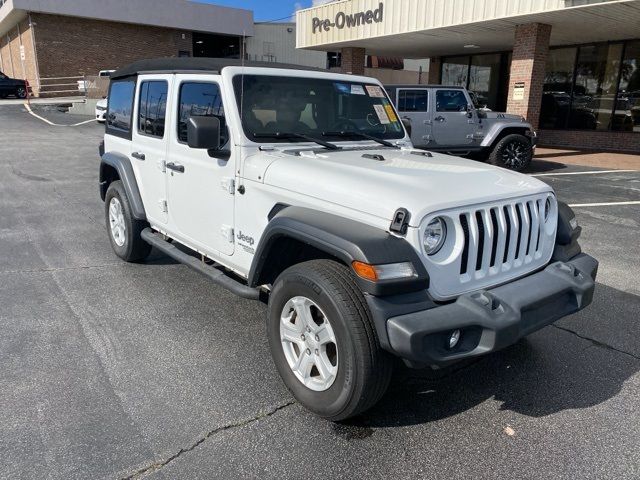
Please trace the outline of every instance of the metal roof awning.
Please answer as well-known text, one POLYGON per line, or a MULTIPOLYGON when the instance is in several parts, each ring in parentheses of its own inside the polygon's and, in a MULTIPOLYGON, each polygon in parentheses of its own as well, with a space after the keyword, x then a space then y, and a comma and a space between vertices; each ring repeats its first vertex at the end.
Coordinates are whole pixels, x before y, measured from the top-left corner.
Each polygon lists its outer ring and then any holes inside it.
POLYGON ((515 27, 520 24, 541 23, 552 25, 551 46, 640 38, 640 0, 617 0, 594 2, 594 0, 544 0, 524 2, 500 2, 496 0, 467 0, 463 1, 417 0, 410 2, 399 0, 366 0, 354 3, 348 0, 301 11, 297 15, 298 48, 331 51, 346 47, 362 47, 371 55, 413 58, 500 51, 513 49, 515 27), (350 9, 359 7, 366 14, 366 8, 376 9, 384 6, 384 19, 380 22, 363 23, 359 26, 338 28, 323 24, 313 32, 313 18, 327 19, 335 25, 336 16, 342 11, 347 15, 354 15, 350 9))

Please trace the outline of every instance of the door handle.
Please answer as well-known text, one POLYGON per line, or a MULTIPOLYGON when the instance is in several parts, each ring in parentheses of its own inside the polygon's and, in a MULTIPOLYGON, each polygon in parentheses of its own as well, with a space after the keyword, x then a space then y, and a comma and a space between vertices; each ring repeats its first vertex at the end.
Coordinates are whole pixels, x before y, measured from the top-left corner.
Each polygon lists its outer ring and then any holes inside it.
POLYGON ((166 168, 177 172, 184 173, 185 169, 183 165, 172 163, 174 162, 171 162, 166 164, 166 168))
POLYGON ((446 120, 445 117, 441 116, 437 116, 439 117, 435 117, 434 120, 438 122, 444 122, 446 120))
POLYGON ((145 155, 144 153, 134 152, 130 155, 133 157, 140 160, 144 161, 145 159, 145 155))

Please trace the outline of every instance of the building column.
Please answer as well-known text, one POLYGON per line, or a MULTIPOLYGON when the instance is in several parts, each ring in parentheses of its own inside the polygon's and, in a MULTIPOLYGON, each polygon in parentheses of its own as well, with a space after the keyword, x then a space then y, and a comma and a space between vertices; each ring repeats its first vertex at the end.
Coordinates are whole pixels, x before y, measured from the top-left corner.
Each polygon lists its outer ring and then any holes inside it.
POLYGON ((364 75, 365 71, 365 55, 366 53, 364 48, 352 47, 347 47, 341 49, 341 68, 343 73, 358 75, 364 75))
POLYGON ((441 73, 442 57, 431 57, 430 60, 429 65, 428 80, 428 84, 433 85, 437 85, 441 83, 441 73))
POLYGON ((549 49, 549 43, 552 26, 546 24, 533 23, 516 26, 513 54, 510 75, 510 82, 507 103, 507 113, 523 115, 534 128, 538 128, 547 58, 549 49))

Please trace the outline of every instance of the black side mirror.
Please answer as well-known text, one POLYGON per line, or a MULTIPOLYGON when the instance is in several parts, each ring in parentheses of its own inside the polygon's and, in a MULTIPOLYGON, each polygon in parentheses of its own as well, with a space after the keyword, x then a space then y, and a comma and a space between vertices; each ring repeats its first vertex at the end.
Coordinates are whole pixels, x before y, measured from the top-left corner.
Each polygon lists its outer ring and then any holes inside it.
POLYGON ((402 117, 401 120, 401 122, 405 128, 409 136, 411 136, 412 130, 412 126, 411 119, 407 117, 402 117))
POLYGON ((216 117, 193 116, 188 119, 187 136, 188 147, 196 149, 220 150, 220 120, 216 117))
POLYGON ((468 118, 472 118, 474 109, 474 106, 471 104, 467 104, 466 109, 467 116, 468 118))

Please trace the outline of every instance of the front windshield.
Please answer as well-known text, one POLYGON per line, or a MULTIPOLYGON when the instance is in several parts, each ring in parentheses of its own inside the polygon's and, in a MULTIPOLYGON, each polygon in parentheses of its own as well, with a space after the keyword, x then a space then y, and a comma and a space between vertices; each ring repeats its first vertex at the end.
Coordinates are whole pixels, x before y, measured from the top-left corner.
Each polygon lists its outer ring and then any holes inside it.
POLYGON ((351 132, 373 136, 380 139, 400 139, 404 137, 404 130, 385 92, 379 85, 327 79, 258 75, 236 75, 234 79, 234 88, 245 134, 251 141, 270 143, 276 141, 308 141, 302 138, 279 138, 269 137, 270 134, 298 134, 330 140, 345 140, 344 135, 340 132, 351 132))

